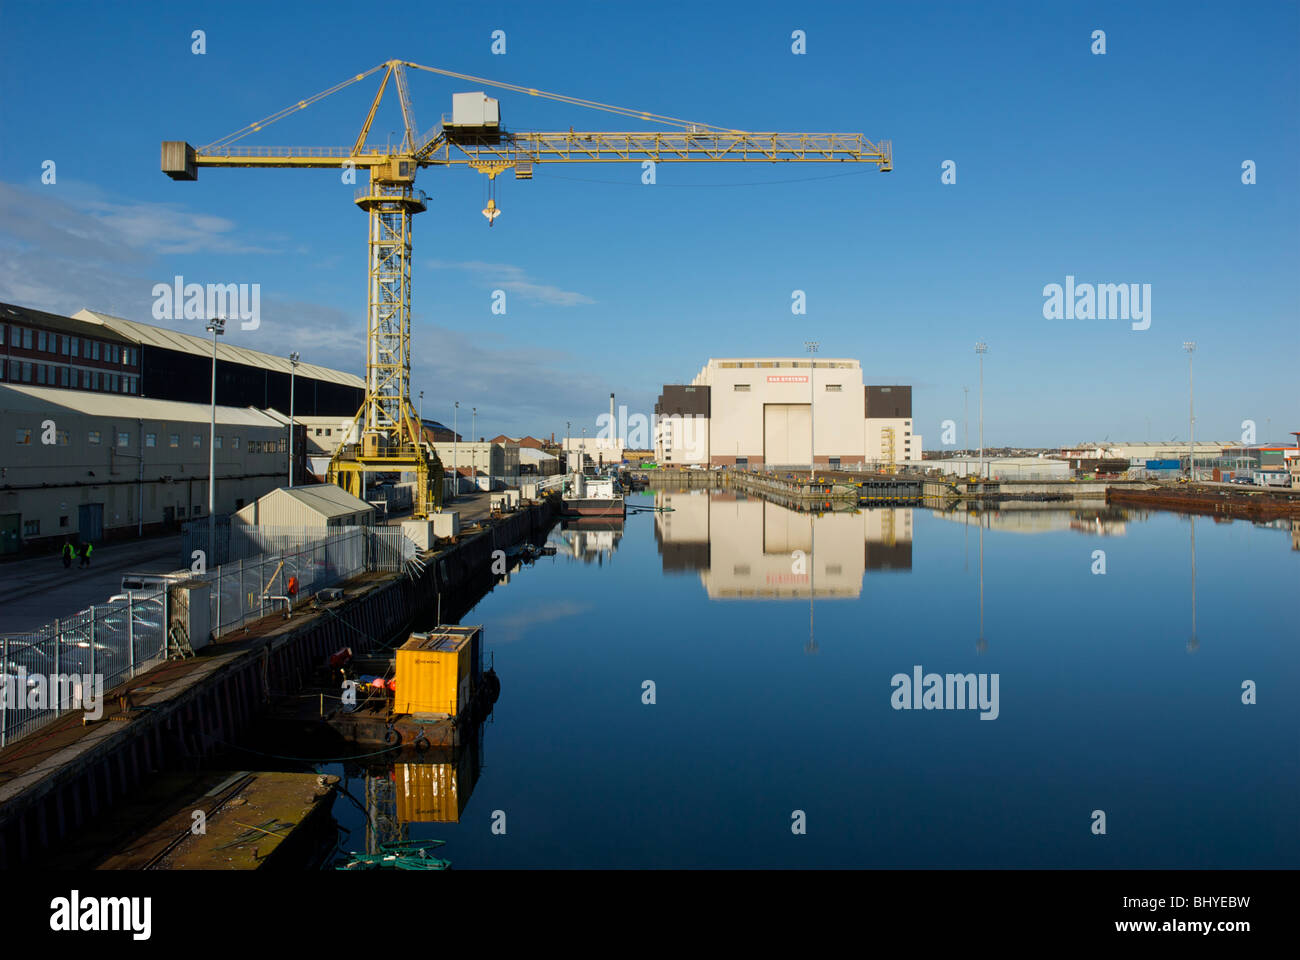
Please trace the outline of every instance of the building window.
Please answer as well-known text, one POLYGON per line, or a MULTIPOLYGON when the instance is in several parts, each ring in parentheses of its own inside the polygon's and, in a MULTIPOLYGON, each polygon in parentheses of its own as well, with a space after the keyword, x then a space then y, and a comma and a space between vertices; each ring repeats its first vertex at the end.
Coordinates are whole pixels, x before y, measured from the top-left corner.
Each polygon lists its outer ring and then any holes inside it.
POLYGON ((75 358, 79 357, 79 349, 80 339, 74 336, 71 340, 71 351, 70 353, 71 357, 75 358))
POLYGON ((47 335, 45 331, 40 331, 38 335, 38 339, 37 350, 43 352, 47 350, 47 335))
POLYGON ((32 330, 29 328, 22 328, 22 347, 29 350, 32 349, 32 330))
POLYGON ((100 431, 92 430, 87 433, 87 442, 91 445, 99 445, 101 442, 101 436, 100 431))
POLYGON ((236 436, 232 438, 232 449, 236 450, 240 449, 240 437, 236 436))
POLYGON ((125 448, 130 444, 130 435, 126 432, 119 432, 117 435, 117 446, 125 448))
POLYGON ((40 531, 39 519, 29 520, 24 522, 24 536, 38 536, 40 531))
POLYGON ((156 447, 157 435, 154 433, 147 433, 145 436, 145 446, 151 448, 156 447))
POLYGON ((66 387, 70 386, 71 372, 70 368, 64 366, 61 371, 61 380, 62 386, 66 387))
POLYGON ((200 434, 195 434, 192 438, 192 448, 200 448, 201 446, 202 438, 200 434))
POLYGON ((751 384, 744 384, 736 383, 733 388, 735 392, 749 392, 751 388, 751 384))
POLYGON ((98 360, 100 359, 100 341, 93 341, 91 345, 91 359, 98 360))
POLYGON ((83 389, 90 389, 90 372, 83 369, 81 378, 82 382, 81 385, 83 389))
POLYGON ((179 448, 180 442, 180 435, 175 433, 169 435, 169 448, 179 448))
POLYGON ((32 383, 32 364, 29 362, 22 362, 22 382, 28 383, 32 383))
POLYGON ((119 374, 111 374, 111 383, 110 390, 113 392, 119 392, 119 374))
POLYGON ((322 428, 316 428, 315 433, 316 436, 321 436, 322 434, 322 428))
POLYGON ((30 445, 32 432, 30 428, 17 428, 15 438, 17 445, 30 445))
POLYGON ((842 384, 828 384, 824 387, 826 392, 842 392, 842 384))
POLYGON ((0 346, 3 346, 5 342, 5 333, 6 325, 0 322, 0 346))
POLYGON ((69 517, 66 515, 59 517, 59 525, 61 528, 65 528, 69 527, 69 517))
POLYGON ((37 384, 45 384, 46 380, 46 365, 42 364, 37 364, 37 384))
POLYGON ((328 427, 325 431, 325 435, 328 436, 332 436, 332 429, 328 427))
POLYGON ((65 335, 61 340, 61 351, 62 355, 67 356, 69 355, 71 338, 65 335))
POLYGON ((214 449, 221 449, 223 446, 223 436, 217 435, 215 438, 214 449))

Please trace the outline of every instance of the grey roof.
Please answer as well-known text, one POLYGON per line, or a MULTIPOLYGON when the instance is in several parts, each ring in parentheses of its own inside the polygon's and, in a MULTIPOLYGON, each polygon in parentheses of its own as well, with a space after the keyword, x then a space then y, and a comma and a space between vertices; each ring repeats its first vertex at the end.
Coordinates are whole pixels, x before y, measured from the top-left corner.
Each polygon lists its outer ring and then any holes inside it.
MULTIPOLYGON (((141 323, 86 309, 74 314, 75 319, 97 324, 135 343, 207 357, 212 355, 211 339, 160 327, 141 323)), ((218 341, 217 356, 220 360, 273 370, 289 374, 293 366, 287 358, 218 341)), ((297 367, 298 376, 364 389, 364 380, 356 375, 321 366, 300 362, 297 367)))
MULTIPOLYGON (((24 323, 47 328, 72 335, 86 335, 86 321, 71 318, 14 304, 0 303, 0 322, 24 323)), ((127 344, 133 341, 109 328, 100 331, 96 331, 96 335, 108 341, 127 344)))
POLYGON ((290 496, 305 506, 327 517, 373 511, 372 505, 332 483, 304 486, 282 487, 266 495, 262 499, 278 496, 290 496))
MULTIPOLYGON (((151 399, 129 395, 4 383, 0 385, 0 410, 46 413, 59 409, 90 416, 177 422, 210 423, 211 407, 207 404, 151 399)), ((217 423, 268 427, 281 427, 280 421, 252 407, 216 406, 217 423)))

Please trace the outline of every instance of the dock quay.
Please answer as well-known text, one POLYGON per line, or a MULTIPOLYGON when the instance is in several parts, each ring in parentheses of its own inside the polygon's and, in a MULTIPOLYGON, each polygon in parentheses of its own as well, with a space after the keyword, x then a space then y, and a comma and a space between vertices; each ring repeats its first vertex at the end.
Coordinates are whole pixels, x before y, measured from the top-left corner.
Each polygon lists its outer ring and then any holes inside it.
POLYGON ((1258 520, 1300 518, 1300 492, 1286 489, 1259 489, 1243 490, 1220 486, 1193 484, 1179 486, 1165 485, 1143 488, 1111 486, 1106 492, 1107 502, 1112 504, 1155 507, 1214 516, 1227 516, 1258 520))
POLYGON ((68 713, 0 751, 0 867, 11 868, 28 863, 126 801, 150 776, 170 771, 193 771, 232 748, 276 697, 295 695, 329 654, 346 647, 365 654, 403 635, 417 618, 439 609, 444 622, 475 603, 469 591, 492 586, 492 553, 546 533, 557 517, 557 505, 548 499, 482 524, 477 533, 463 534, 451 545, 421 554, 421 567, 402 574, 367 573, 344 583, 341 598, 316 605, 302 604, 286 619, 280 614, 264 617, 207 645, 194 657, 160 663, 104 694, 102 719, 87 724, 80 713, 68 713))
POLYGON ((296 870, 318 865, 334 848, 337 837, 329 817, 338 787, 339 777, 297 772, 235 771, 194 775, 164 774, 154 777, 109 817, 104 817, 43 857, 45 865, 60 869, 135 870, 296 870))
POLYGON ((643 472, 651 489, 677 489, 697 487, 731 488, 770 497, 796 509, 819 503, 828 504, 850 502, 865 506, 916 503, 936 500, 1002 502, 1018 500, 1048 502, 1105 501, 1108 489, 1149 489, 1154 485, 1148 482, 1080 479, 1058 480, 1008 480, 941 477, 911 473, 887 474, 844 471, 817 471, 819 483, 811 484, 806 471, 788 476, 760 471, 731 469, 719 470, 682 469, 643 472))

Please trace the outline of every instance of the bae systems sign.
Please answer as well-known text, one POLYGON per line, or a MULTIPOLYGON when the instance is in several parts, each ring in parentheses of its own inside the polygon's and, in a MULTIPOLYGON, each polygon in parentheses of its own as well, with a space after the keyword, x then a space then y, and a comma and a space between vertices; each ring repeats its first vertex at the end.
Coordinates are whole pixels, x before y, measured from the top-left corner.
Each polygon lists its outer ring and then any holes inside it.
POLYGON ((793 375, 772 375, 767 377, 767 382, 772 383, 804 383, 808 382, 807 376, 793 375))

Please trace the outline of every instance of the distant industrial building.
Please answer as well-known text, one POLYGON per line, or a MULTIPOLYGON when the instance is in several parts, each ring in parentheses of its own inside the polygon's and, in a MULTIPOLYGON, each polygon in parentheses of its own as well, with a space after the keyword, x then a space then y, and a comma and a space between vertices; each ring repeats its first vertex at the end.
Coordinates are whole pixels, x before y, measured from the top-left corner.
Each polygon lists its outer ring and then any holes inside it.
POLYGON ((665 385, 655 407, 654 441, 656 458, 664 465, 765 467, 806 467, 811 460, 827 470, 883 463, 894 464, 922 460, 922 436, 913 433, 911 387, 903 385, 865 385, 858 360, 787 358, 711 359, 689 384, 665 385))
MULTIPOLYGON (((184 520, 207 516, 210 405, 0 383, 0 553, 17 553, 25 543, 61 543, 64 538, 104 539, 179 528, 184 520)), ((217 513, 230 513, 285 482, 287 474, 287 432, 281 419, 257 409, 217 406, 215 444, 217 513)))
MULTIPOLYGON (((71 318, 10 304, 0 304, 0 383, 4 383, 208 404, 211 396, 212 340, 84 309, 71 318)), ((290 409, 291 364, 287 358, 236 346, 217 340, 217 403, 222 406, 290 409)), ((358 376, 300 361, 293 378, 294 411, 302 415, 355 415, 364 400, 364 382, 358 376)), ((201 322, 194 321, 198 335, 204 331, 201 322)))

